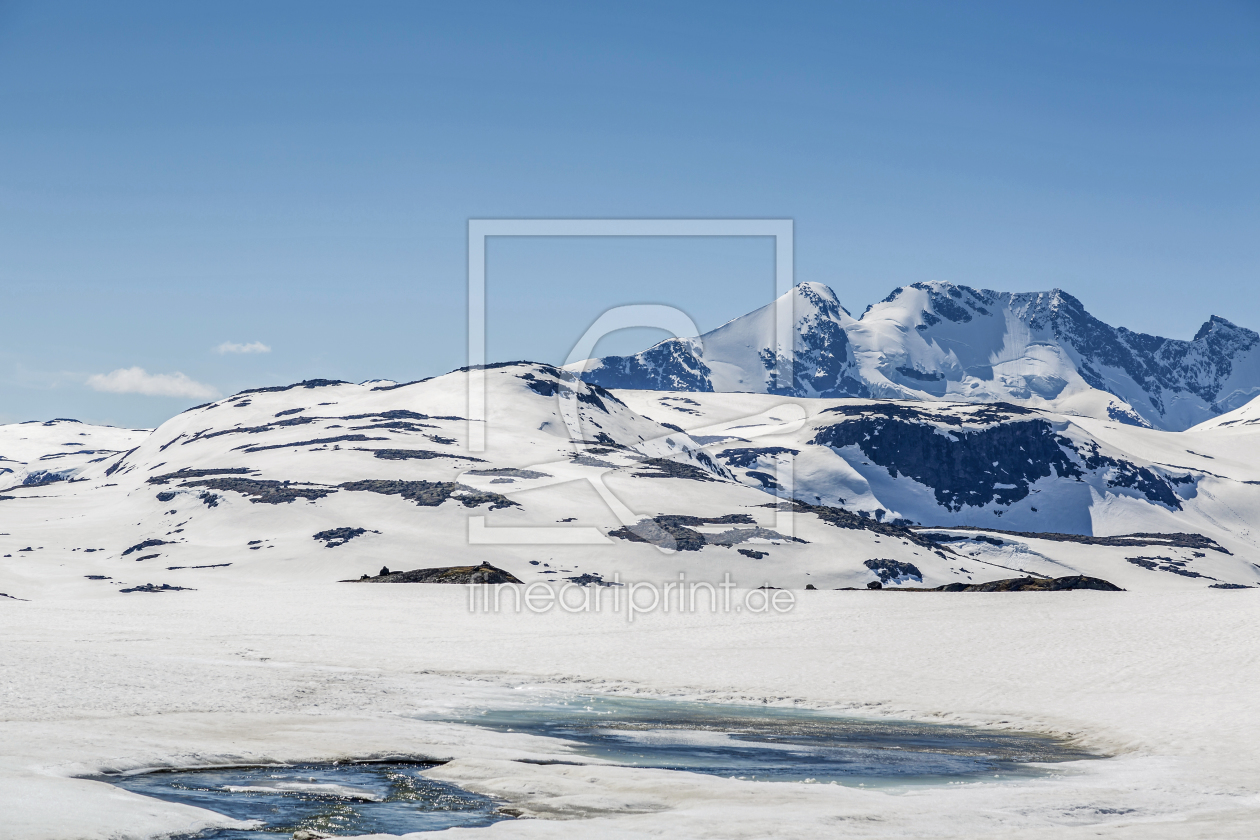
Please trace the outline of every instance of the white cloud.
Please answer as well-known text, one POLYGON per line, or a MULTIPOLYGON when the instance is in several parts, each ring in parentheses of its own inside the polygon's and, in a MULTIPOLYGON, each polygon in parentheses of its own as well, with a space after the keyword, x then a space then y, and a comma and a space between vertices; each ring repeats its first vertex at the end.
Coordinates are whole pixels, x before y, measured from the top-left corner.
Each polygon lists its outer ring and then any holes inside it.
POLYGON ((243 343, 224 342, 215 348, 215 352, 221 354, 242 354, 269 353, 271 348, 261 342, 256 341, 242 344, 243 343))
POLYGON ((117 369, 107 374, 96 374, 89 377, 86 382, 93 390, 115 393, 131 393, 144 395, 201 398, 213 398, 219 396, 218 390, 209 385, 198 382, 179 372, 168 374, 150 374, 139 366, 122 369, 117 369))

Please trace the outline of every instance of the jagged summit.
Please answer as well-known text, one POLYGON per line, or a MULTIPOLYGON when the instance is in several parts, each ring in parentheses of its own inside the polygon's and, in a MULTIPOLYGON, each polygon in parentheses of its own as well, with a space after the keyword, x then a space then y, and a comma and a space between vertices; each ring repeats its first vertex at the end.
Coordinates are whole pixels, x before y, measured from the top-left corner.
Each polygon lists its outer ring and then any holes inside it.
POLYGON ((855 319, 844 309, 834 291, 821 283, 801 283, 782 299, 792 310, 794 360, 779 352, 775 340, 775 302, 694 339, 669 339, 639 354, 582 362, 583 379, 609 388, 765 393, 801 397, 868 397, 919 400, 1000 401, 1162 429, 1181 430, 1245 404, 1260 391, 1260 334, 1213 315, 1190 341, 1164 338, 1109 325, 1090 314, 1080 300, 1062 289, 1011 294, 933 280, 900 287, 855 319))
POLYGON ((801 283, 776 301, 749 314, 730 321, 697 338, 671 338, 633 356, 612 356, 573 365, 585 380, 608 388, 765 393, 825 397, 866 395, 866 388, 856 376, 857 369, 846 331, 855 322, 829 287, 819 283, 801 283), (775 337, 779 306, 789 306, 793 328, 793 363, 780 351, 775 337))

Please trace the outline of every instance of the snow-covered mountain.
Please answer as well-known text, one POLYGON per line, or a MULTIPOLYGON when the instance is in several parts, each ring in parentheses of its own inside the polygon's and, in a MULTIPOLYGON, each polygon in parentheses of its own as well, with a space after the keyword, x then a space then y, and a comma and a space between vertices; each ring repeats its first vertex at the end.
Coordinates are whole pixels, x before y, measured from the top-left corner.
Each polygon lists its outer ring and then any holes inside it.
POLYGON ((521 363, 487 368, 486 450, 470 452, 466 372, 400 386, 369 386, 319 380, 246 392, 183 413, 165 423, 131 450, 87 466, 70 481, 0 488, 0 591, 16 597, 104 593, 151 584, 203 588, 244 582, 357 578, 385 566, 401 569, 489 562, 525 580, 665 580, 684 570, 715 583, 727 572, 747 585, 863 586, 878 575, 862 561, 885 561, 884 570, 914 567, 913 580, 936 585, 969 579, 947 546, 841 511, 781 511, 778 499, 737 480, 686 435, 641 416, 603 388, 582 383, 547 365, 521 363))
MULTIPOLYGON (((1018 576, 1088 574, 1133 589, 1255 585, 1260 581, 1260 535, 1252 534, 1249 514, 1260 507, 1260 430, 1245 409, 1204 427, 1173 433, 1016 406, 721 393, 604 390, 548 365, 515 362, 486 368, 485 451, 470 450, 466 371, 404 385, 313 381, 249 391, 183 412, 151 433, 68 424, 0 426, 0 443, 23 441, 22 464, 57 462, 75 435, 113 443, 114 454, 85 454, 64 481, 26 482, 29 470, 0 486, 0 591, 16 597, 102 597, 148 585, 205 588, 348 578, 390 569, 493 563, 524 580, 668 580, 683 572, 693 579, 786 587, 934 586, 1018 576)), ((823 371, 838 354, 820 352, 810 363, 823 371)))
POLYGON ((732 321, 696 339, 670 338, 634 356, 614 356, 573 364, 570 369, 582 372, 582 379, 608 388, 761 393, 809 397, 867 396, 869 391, 850 343, 849 333, 858 323, 840 305, 833 291, 819 283, 798 284, 785 296, 793 312, 794 340, 792 365, 779 357, 775 336, 777 301, 732 321))
POLYGON ((1028 569, 1034 555, 1077 567, 1083 558, 1066 556, 1051 543, 1066 539, 1097 553, 1119 534, 1175 534, 1188 552, 1184 558, 1159 550, 1130 551, 1119 559, 1141 568, 1186 577, 1214 575, 1172 561, 1202 562, 1207 556, 1232 567, 1239 577, 1215 583, 1260 582, 1260 536, 1253 524, 1260 502, 1260 426, 1250 405, 1186 432, 1167 432, 1108 421, 1056 414, 1009 404, 838 399, 789 400, 769 395, 619 391, 619 396, 640 414, 680 426, 739 481, 785 498, 845 509, 875 520, 907 525, 920 534, 945 532, 962 540, 970 528, 989 534, 972 537, 969 550, 1001 563, 988 552, 1007 551, 1008 564, 1028 569), (1222 547, 1233 552, 1231 560, 1212 554, 1222 547), (1193 544, 1206 535, 1218 545, 1193 544))
POLYGON ((31 421, 0 426, 0 487, 42 485, 71 479, 91 465, 100 462, 136 446, 148 436, 151 430, 135 430, 86 424, 72 419, 56 419, 45 421, 31 421))
POLYGON ((607 357, 574 365, 586 381, 613 388, 761 393, 803 397, 863 397, 933 401, 1007 402, 1022 406, 1171 430, 1182 430, 1247 403, 1260 392, 1260 335, 1213 315, 1190 342, 1168 339, 1109 326, 1090 315, 1076 298, 1059 290, 1042 293, 1003 293, 941 283, 918 283, 899 289, 855 319, 842 307, 833 291, 820 283, 801 283, 785 296, 794 314, 794 365, 775 354, 775 303, 734 320, 697 339, 668 339, 637 355, 607 357))

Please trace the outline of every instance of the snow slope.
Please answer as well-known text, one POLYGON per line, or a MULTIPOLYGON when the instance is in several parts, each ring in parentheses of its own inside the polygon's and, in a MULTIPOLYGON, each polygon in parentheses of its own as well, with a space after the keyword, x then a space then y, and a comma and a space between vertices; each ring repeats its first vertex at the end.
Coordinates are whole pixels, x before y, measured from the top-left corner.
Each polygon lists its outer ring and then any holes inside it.
POLYGON ((91 465, 134 447, 147 437, 150 430, 133 430, 85 424, 71 418, 45 421, 34 421, 0 426, 0 488, 16 485, 36 485, 71 479, 91 465))
POLYGON ((674 576, 794 589, 972 583, 1027 574, 1095 576, 1132 590, 1257 585, 1260 551, 1248 515, 1260 504, 1254 456, 1210 430, 1174 434, 1008 406, 784 397, 750 394, 611 392, 576 381, 547 365, 515 363, 487 369, 486 450, 470 452, 465 372, 398 386, 314 381, 247 392, 184 412, 137 442, 131 451, 86 463, 71 481, 11 487, 0 492, 0 591, 17 598, 117 597, 121 590, 150 585, 233 589, 244 582, 297 583, 351 579, 380 570, 491 563, 526 581, 662 580, 674 576), (1002 534, 996 530, 1108 537, 1136 533, 1186 533, 1186 538, 1149 537, 1114 544, 1002 534), (956 529, 964 525, 994 531, 981 540, 956 529))
POLYGON ((341 580, 379 571, 490 562, 528 582, 594 575, 607 580, 660 580, 684 573, 716 584, 728 572, 735 581, 795 588, 861 586, 880 577, 865 561, 910 564, 914 573, 883 575, 890 584, 935 586, 967 579, 950 548, 849 513, 781 510, 777 498, 734 478, 686 435, 641 416, 605 390, 564 379, 554 367, 521 363, 487 370, 487 446, 485 452, 469 452, 465 372, 393 388, 318 381, 239 394, 186 412, 165 423, 131 452, 92 465, 72 482, 6 489, 0 497, 0 592, 20 598, 112 596, 139 585, 237 588, 241 581, 296 582, 341 580))
POLYGON ((1003 568, 1049 576, 1081 572, 1131 588, 1260 584, 1260 533, 1255 532, 1252 512, 1260 508, 1260 428, 1244 427, 1233 433, 1198 429, 1174 433, 999 404, 897 402, 847 399, 790 401, 767 395, 618 391, 619 396, 642 415, 683 428, 740 482, 786 498, 848 509, 875 520, 934 527, 932 533, 948 533, 956 552, 1003 568), (1065 541, 1061 535, 1107 537, 1135 533, 1181 533, 1208 536, 1214 544, 1105 544, 1065 541), (990 532, 964 541, 959 526, 990 532), (1030 535, 1042 533, 1060 534, 1052 541, 1030 535))
POLYGON ((1090 315, 1076 298, 1060 290, 1041 293, 1004 293, 934 281, 899 288, 855 320, 841 306, 833 290, 819 283, 801 283, 780 300, 793 308, 795 366, 776 356, 774 303, 695 339, 670 339, 633 356, 589 360, 572 366, 588 381, 613 388, 766 393, 806 397, 864 397, 1004 403, 1179 431, 1245 404, 1260 393, 1260 335, 1213 315, 1190 341, 1172 340, 1109 326, 1090 315))

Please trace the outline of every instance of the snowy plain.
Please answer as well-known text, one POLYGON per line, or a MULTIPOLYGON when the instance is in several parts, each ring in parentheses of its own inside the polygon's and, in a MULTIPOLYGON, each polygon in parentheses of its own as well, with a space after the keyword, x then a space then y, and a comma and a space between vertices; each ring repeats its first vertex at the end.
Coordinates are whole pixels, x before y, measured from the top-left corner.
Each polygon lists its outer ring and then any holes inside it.
POLYGON ((469 613, 464 587, 360 587, 331 584, 180 593, 179 598, 6 601, 2 607, 4 700, 0 836, 8 838, 146 838, 198 830, 216 824, 212 814, 127 793, 103 782, 73 778, 107 771, 406 755, 452 760, 429 774, 499 798, 531 816, 457 834, 496 837, 1254 837, 1260 818, 1260 717, 1254 701, 1260 682, 1255 643, 1258 592, 1101 593, 1087 592, 916 596, 874 592, 815 592, 787 615, 653 614, 628 623, 622 615, 469 613), (637 768, 525 764, 510 759, 565 756, 558 741, 420 720, 448 710, 521 703, 556 692, 619 693, 832 709, 850 714, 1029 728, 1071 736, 1112 758, 1061 765, 1056 777, 1013 783, 874 790, 828 785, 750 782, 637 768))

